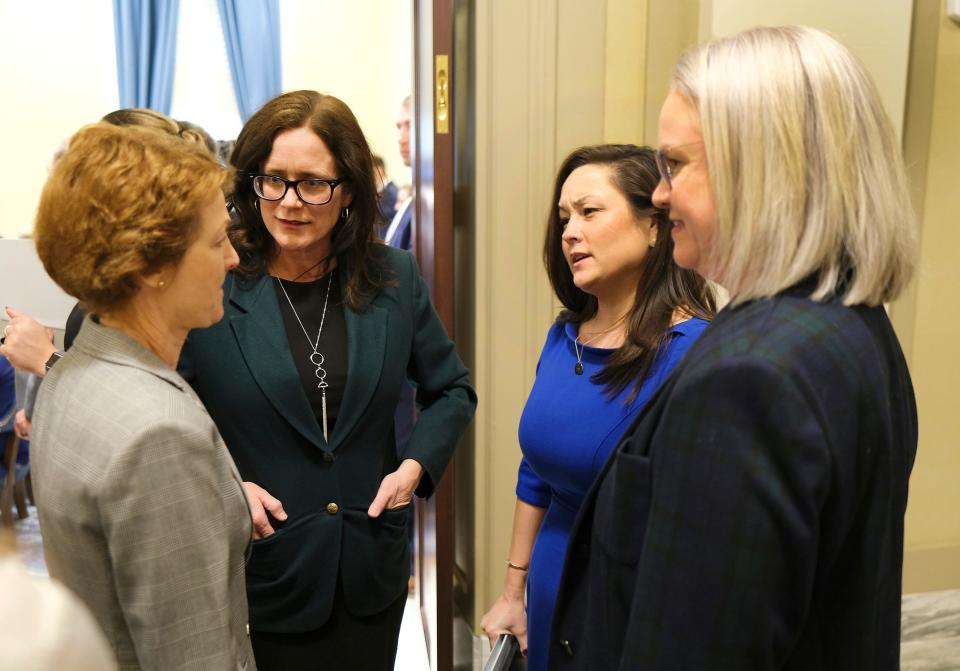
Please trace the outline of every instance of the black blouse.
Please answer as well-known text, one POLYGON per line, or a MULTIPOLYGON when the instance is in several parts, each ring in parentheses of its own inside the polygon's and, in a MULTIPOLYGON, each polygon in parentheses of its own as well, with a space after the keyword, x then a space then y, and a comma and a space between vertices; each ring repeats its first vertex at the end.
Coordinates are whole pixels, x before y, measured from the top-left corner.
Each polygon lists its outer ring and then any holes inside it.
POLYGON ((329 298, 317 349, 323 357, 327 385, 326 394, 328 431, 332 434, 339 411, 347 379, 348 361, 346 326, 338 272, 334 269, 331 273, 309 282, 288 282, 274 277, 273 281, 292 357, 303 387, 318 423, 322 427, 322 394, 318 384, 317 368, 310 360, 320 327, 329 283, 329 298), (310 343, 304 332, 304 328, 309 335, 310 343), (291 302, 296 313, 291 308, 291 302))

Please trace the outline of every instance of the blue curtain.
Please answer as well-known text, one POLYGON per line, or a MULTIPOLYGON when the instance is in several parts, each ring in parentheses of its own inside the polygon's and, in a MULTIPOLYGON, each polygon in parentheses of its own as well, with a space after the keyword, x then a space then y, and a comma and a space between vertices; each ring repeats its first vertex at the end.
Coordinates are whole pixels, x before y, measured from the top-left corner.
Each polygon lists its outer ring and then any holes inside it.
POLYGON ((279 16, 279 0, 217 0, 238 109, 243 123, 267 101, 281 92, 281 62, 279 16))
POLYGON ((166 114, 171 112, 179 4, 179 0, 114 0, 115 32, 120 106, 124 108, 134 107, 147 108, 166 114))

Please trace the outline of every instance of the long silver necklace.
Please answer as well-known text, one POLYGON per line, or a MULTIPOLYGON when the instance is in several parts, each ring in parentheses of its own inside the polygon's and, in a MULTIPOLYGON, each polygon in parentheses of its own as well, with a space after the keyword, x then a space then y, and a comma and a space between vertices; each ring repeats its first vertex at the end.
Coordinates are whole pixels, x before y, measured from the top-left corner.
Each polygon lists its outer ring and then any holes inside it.
POLYGON ((327 373, 323 366, 325 362, 323 354, 318 350, 319 342, 323 327, 333 278, 334 269, 330 271, 327 289, 323 307, 319 329, 315 341, 311 339, 288 294, 280 278, 276 277, 277 282, 287 300, 289 305, 303 332, 312 351, 309 357, 310 362, 316 367, 315 374, 319 382, 317 388, 321 390, 322 422, 324 440, 329 443, 326 392, 328 385, 325 378, 327 373))

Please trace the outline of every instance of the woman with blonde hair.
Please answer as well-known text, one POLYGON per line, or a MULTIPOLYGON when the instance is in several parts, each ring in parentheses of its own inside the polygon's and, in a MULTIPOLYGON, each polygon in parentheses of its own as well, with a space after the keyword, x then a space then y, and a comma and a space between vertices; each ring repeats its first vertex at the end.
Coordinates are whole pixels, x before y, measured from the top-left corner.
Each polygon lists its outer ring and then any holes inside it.
POLYGON ((96 618, 123 669, 255 669, 247 631, 244 560, 252 538, 251 518, 238 473, 210 416, 175 368, 188 331, 218 322, 223 315, 222 284, 239 259, 227 236, 228 217, 224 192, 233 176, 206 151, 154 130, 98 123, 80 130, 55 166, 42 192, 34 231, 38 255, 51 278, 89 311, 72 348, 46 376, 35 407, 32 470, 48 572, 79 596, 96 618))
POLYGON ((899 296, 914 271, 916 238, 899 145, 870 77, 848 50, 821 31, 803 27, 758 28, 701 46, 682 57, 660 116, 658 160, 662 177, 653 201, 670 212, 675 261, 726 287, 732 298, 621 441, 594 485, 572 533, 552 631, 551 669, 899 669, 899 634, 904 511, 917 438, 916 405, 907 366, 883 305, 899 296))

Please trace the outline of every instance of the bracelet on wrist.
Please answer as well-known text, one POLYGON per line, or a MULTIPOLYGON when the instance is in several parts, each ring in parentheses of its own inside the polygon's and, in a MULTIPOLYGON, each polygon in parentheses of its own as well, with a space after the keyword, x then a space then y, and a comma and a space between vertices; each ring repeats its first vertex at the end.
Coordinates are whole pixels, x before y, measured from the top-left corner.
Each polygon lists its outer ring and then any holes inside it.
POLYGON ((520 571, 525 572, 529 570, 529 565, 523 565, 523 566, 515 564, 508 559, 505 564, 510 568, 520 571))

